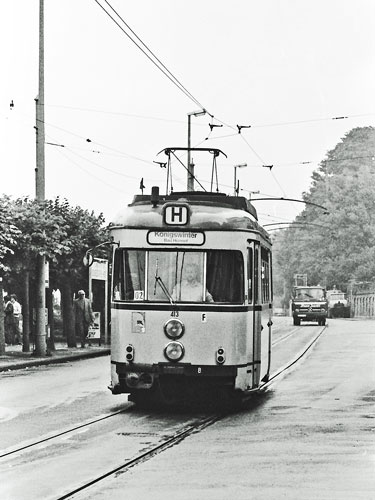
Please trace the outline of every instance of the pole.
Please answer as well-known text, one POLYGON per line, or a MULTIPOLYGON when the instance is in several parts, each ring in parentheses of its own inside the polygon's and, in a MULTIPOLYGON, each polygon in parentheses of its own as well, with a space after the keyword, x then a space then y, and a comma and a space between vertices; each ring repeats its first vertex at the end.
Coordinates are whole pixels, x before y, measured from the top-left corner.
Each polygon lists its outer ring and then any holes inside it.
POLYGON ((191 162, 191 151, 190 153, 191 145, 191 116, 200 116, 206 114, 206 110, 204 109, 194 112, 188 113, 188 137, 187 160, 187 191, 194 191, 194 166, 191 162))
POLYGON ((36 124, 37 146, 37 160, 35 184, 36 192, 36 199, 39 201, 45 201, 45 153, 44 149, 45 135, 44 104, 44 0, 40 0, 39 25, 39 93, 36 99, 36 124))
MULTIPOLYGON (((39 0, 39 92, 36 101, 36 173, 35 180, 36 200, 42 202, 45 200, 45 153, 44 149, 45 145, 44 106, 44 0, 39 0)), ((37 288, 36 299, 36 314, 35 337, 35 354, 39 356, 45 356, 47 351, 46 345, 45 296, 45 259, 44 255, 37 255, 37 277, 36 284, 37 288)))
POLYGON ((247 167, 247 163, 242 163, 244 164, 239 164, 234 166, 234 196, 238 196, 239 190, 239 182, 237 186, 237 168, 243 168, 247 167))
POLYGON ((188 173, 187 180, 187 191, 193 191, 194 189, 194 166, 192 170, 191 159, 191 154, 190 150, 191 146, 191 114, 188 114, 188 141, 187 162, 188 173))

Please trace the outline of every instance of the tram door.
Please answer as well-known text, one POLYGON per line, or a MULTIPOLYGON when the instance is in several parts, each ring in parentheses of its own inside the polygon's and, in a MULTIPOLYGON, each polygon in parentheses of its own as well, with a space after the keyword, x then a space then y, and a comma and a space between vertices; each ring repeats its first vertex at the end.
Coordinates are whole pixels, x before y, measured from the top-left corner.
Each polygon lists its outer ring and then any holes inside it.
POLYGON ((260 246, 258 242, 254 242, 254 248, 249 250, 252 257, 252 284, 253 320, 253 357, 252 361, 253 365, 253 387, 258 385, 260 381, 261 359, 261 310, 260 277, 260 246))
POLYGON ((260 252, 260 261, 261 265, 260 272, 260 301, 262 305, 261 318, 261 378, 260 376, 261 381, 267 381, 270 367, 270 348, 271 338, 272 316, 272 300, 271 277, 271 258, 270 251, 266 248, 262 246, 260 252))

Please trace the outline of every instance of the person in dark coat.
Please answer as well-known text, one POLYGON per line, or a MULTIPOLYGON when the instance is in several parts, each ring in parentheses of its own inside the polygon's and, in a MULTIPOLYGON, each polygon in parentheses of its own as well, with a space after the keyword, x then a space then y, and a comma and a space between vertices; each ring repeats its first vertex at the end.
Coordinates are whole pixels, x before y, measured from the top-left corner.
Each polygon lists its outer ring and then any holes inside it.
POLYGON ((85 292, 82 290, 78 290, 78 298, 74 300, 73 304, 76 338, 81 338, 81 348, 85 347, 85 344, 88 333, 89 326, 93 324, 94 320, 94 313, 93 315, 91 304, 89 299, 85 298, 85 292))
POLYGON ((9 298, 8 296, 4 298, 4 310, 5 316, 4 320, 5 340, 6 344, 11 345, 9 344, 14 344, 13 325, 13 305, 11 301, 10 300, 10 296, 9 298))

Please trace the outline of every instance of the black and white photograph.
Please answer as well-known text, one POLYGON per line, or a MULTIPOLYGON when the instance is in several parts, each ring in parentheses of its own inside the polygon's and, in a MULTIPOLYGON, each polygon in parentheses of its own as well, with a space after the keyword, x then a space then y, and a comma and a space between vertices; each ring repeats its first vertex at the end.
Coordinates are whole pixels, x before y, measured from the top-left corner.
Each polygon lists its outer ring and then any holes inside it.
POLYGON ((14 0, 1 3, 0 30, 2 76, 0 86, 0 373, 0 500, 259 500, 375 500, 375 4, 374 0, 14 0))

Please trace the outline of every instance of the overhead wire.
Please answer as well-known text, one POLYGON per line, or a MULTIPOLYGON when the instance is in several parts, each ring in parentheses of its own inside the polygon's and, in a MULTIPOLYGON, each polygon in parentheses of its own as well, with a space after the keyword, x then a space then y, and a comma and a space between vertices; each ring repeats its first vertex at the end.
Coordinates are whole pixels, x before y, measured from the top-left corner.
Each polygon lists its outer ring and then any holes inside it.
MULTIPOLYGON (((69 109, 76 109, 82 111, 86 111, 111 114, 138 118, 164 121, 178 123, 186 123, 179 120, 170 120, 163 118, 115 112, 103 110, 99 110, 59 105, 49 105, 53 107, 59 107, 69 109)), ((374 157, 375 153, 370 155, 342 158, 338 158, 319 160, 313 160, 297 162, 279 163, 273 164, 277 168, 295 165, 303 165, 316 164, 322 162, 330 162, 346 160, 350 160, 370 158, 374 157)), ((207 137, 197 144, 200 145, 204 142, 209 140, 211 141, 240 135, 242 139, 262 163, 262 165, 247 165, 250 167, 258 168, 266 166, 264 161, 249 143, 243 135, 237 132, 233 134, 227 134, 214 137, 212 135, 212 128, 207 137)), ((335 118, 321 118, 323 119, 303 120, 299 122, 282 122, 277 125, 285 125, 297 123, 304 123, 316 121, 331 120, 335 118)), ((137 157, 112 149, 113 150, 122 155, 129 156, 137 160, 147 162, 147 160, 143 160, 137 157)), ((363 114, 351 115, 344 118, 367 116, 373 115, 373 113, 369 113, 367 114, 363 114)), ((231 129, 235 130, 234 126, 229 125, 215 117, 217 121, 231 129)), ((61 128, 63 130, 74 135, 73 133, 61 128)), ((261 128, 269 125, 259 125, 261 128)), ((54 125, 48 124, 48 125, 59 128, 54 125)), ((196 124, 200 126, 207 126, 200 124, 196 124)), ((105 144, 101 146, 108 148, 105 144)), ((252 127, 257 127, 257 125, 253 125, 252 127)), ((273 126, 272 124, 268 126, 273 126)))
MULTIPOLYGON (((53 142, 46 142, 48 145, 61 147, 70 153, 87 162, 103 170, 119 176, 124 177, 130 179, 139 180, 139 176, 134 176, 125 174, 109 168, 104 166, 81 155, 77 153, 71 148, 64 145, 53 142)), ((76 162, 65 153, 64 157, 85 172, 102 183, 108 186, 121 192, 125 193, 125 190, 120 190, 116 187, 112 185, 95 175, 90 171, 86 169, 76 162)), ((161 180, 158 178, 153 179, 149 178, 149 181, 153 182, 153 181, 157 182, 161 180)), ((183 181, 178 177, 174 177, 180 184, 183 181)))
MULTIPOLYGON (((84 108, 80 107, 63 105, 55 104, 44 105, 48 107, 58 108, 79 111, 95 113, 99 113, 118 116, 123 116, 131 118, 137 118, 141 119, 150 120, 161 121, 171 123, 180 123, 185 125, 186 122, 181 120, 176 120, 170 119, 151 116, 141 115, 129 113, 119 112, 106 110, 102 110, 89 108, 84 108)), ((204 126, 203 124, 199 126, 204 126)))
MULTIPOLYGON (((119 156, 122 156, 134 159, 143 162, 152 166, 152 162, 127 153, 108 146, 104 144, 91 141, 93 140, 86 139, 81 135, 75 133, 61 127, 45 122, 49 126, 56 128, 81 139, 98 145, 99 146, 114 152, 119 156)), ((374 159, 374 153, 369 155, 357 156, 340 158, 326 159, 321 161, 328 162, 335 161, 352 160, 359 159, 370 158, 374 159)), ((243 138, 242 134, 234 134, 235 135, 240 135, 244 141, 252 150, 262 163, 264 161, 249 144, 247 140, 243 138)), ((285 195, 285 191, 272 171, 270 172, 281 191, 285 195)), ((317 162, 305 161, 297 163, 302 165, 314 163, 319 163, 317 162)), ((95 150, 91 150, 92 153, 110 154, 102 151, 95 150)), ((252 167, 260 168, 265 165, 248 165, 252 167)), ((62 144, 53 144, 54 146, 58 145, 62 147, 67 147, 62 144)), ((293 163, 283 164, 286 166, 295 164, 293 163)), ((230 186, 220 183, 221 186, 226 187, 230 186)), ((69 147, 70 151, 75 148, 69 147)), ((204 140, 199 143, 200 144, 204 142, 204 140)), ((181 179, 177 179, 181 182, 181 179)), ((205 180, 204 182, 210 182, 205 180)), ((282 164, 279 166, 283 166, 282 164)))
POLYGON ((101 183, 106 185, 111 188, 117 191, 123 193, 127 193, 123 189, 119 189, 118 187, 111 184, 98 177, 89 170, 88 170, 69 157, 68 155, 64 154, 62 150, 58 148, 58 153, 64 157, 70 162, 80 169, 81 170, 90 176, 96 179, 101 183))
MULTIPOLYGON (((45 104, 46 107, 53 107, 67 109, 71 109, 81 111, 116 115, 132 117, 136 118, 179 123, 185 124, 185 121, 179 120, 172 120, 165 118, 134 114, 115 111, 86 108, 81 107, 56 104, 45 104)), ((262 128, 278 126, 284 126, 298 124, 338 120, 338 117, 322 117, 324 118, 312 119, 306 119, 298 121, 285 121, 276 123, 262 124, 253 124, 248 128, 262 128)), ((226 127, 236 130, 236 136, 238 133, 238 129, 233 125, 231 125, 206 112, 212 117, 221 124, 226 127)), ((374 113, 356 114, 346 116, 345 119, 355 118, 369 116, 375 116, 375 111, 374 113)), ((197 123, 196 126, 205 126, 205 125, 197 123)))
POLYGON ((140 38, 130 27, 120 15, 107 0, 104 0, 108 6, 115 14, 132 34, 140 43, 144 48, 141 47, 137 42, 104 7, 98 0, 94 0, 108 16, 135 45, 174 85, 199 107, 203 110, 205 108, 168 69, 152 51, 140 38))
POLYGON ((375 113, 364 113, 366 114, 361 114, 342 116, 329 117, 325 117, 313 119, 308 119, 292 121, 287 121, 283 122, 253 125, 251 125, 251 128, 259 128, 291 125, 318 122, 324 121, 341 120, 375 115, 375 113))
MULTIPOLYGON (((101 147, 105 148, 118 154, 122 156, 130 158, 142 162, 152 165, 152 162, 124 152, 111 147, 101 143, 95 141, 91 139, 70 131, 66 129, 52 124, 44 121, 43 123, 48 126, 62 131, 66 133, 76 137, 88 143, 97 145, 101 147)), ((98 153, 99 152, 94 150, 90 152, 98 153)), ((41 120, 37 119, 37 122, 41 122, 41 120)))

